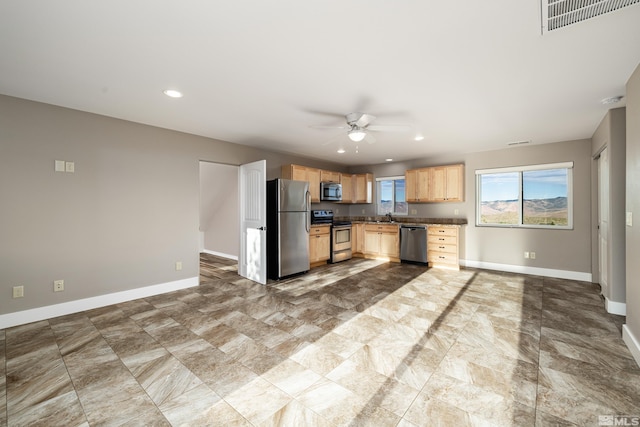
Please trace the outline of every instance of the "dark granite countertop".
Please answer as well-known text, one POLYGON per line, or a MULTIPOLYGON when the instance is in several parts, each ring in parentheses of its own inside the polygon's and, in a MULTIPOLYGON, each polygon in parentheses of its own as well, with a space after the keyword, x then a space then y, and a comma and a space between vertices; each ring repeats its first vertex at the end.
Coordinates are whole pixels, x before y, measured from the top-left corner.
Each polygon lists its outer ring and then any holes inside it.
MULTIPOLYGON (((403 225, 401 224, 422 225, 426 224, 449 225, 465 225, 469 223, 466 218, 459 217, 449 218, 429 218, 409 217, 405 217, 395 216, 392 223, 403 225)), ((344 221, 350 221, 354 223, 388 223, 388 218, 385 216, 354 216, 348 217, 344 216, 342 217, 336 217, 335 220, 344 221)))

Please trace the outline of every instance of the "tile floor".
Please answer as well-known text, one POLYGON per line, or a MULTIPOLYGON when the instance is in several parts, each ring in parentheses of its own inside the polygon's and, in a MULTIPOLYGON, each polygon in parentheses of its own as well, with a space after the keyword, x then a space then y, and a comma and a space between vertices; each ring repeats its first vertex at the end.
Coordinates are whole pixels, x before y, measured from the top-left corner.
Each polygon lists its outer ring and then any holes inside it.
POLYGON ((191 426, 431 426, 502 425, 507 426, 598 425, 598 415, 640 415, 640 370, 620 338, 621 319, 606 314, 596 286, 588 283, 471 269, 454 272, 358 259, 316 269, 307 275, 263 286, 238 277, 235 263, 203 254, 200 287, 193 288, 21 326, 0 331, 0 426, 158 425, 191 426))

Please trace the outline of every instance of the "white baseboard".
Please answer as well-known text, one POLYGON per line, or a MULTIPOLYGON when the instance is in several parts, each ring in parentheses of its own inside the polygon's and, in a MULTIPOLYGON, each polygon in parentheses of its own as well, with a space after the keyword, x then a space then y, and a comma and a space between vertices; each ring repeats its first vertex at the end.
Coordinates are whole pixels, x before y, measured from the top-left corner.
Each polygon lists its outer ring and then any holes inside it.
POLYGON ((201 250, 202 253, 206 253, 212 255, 221 257, 233 260, 238 260, 238 256, 222 253, 214 251, 206 250, 205 249, 201 250))
POLYGON ((605 307, 608 313, 614 314, 617 315, 626 316, 626 303, 617 302, 609 300, 606 296, 605 298, 605 307))
POLYGON ((640 341, 633 335, 631 331, 625 323, 622 330, 622 336, 623 340, 629 349, 631 353, 640 368, 640 341))
POLYGON ((191 287, 198 286, 199 282, 198 276, 190 278, 124 291, 57 304, 0 315, 0 329, 2 329, 79 312, 142 298, 161 294, 191 287))
POLYGON ((549 277, 590 282, 592 281, 592 274, 590 273, 551 269, 525 266, 505 264, 492 263, 480 261, 460 260, 460 264, 467 267, 501 271, 549 277))

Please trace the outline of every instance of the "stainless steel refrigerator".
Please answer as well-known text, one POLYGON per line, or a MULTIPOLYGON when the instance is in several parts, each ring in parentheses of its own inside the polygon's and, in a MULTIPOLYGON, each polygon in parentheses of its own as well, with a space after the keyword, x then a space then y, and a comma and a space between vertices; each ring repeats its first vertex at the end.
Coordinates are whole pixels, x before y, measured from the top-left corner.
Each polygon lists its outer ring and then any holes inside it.
POLYGON ((279 179, 267 181, 267 278, 278 280, 285 277, 304 272, 310 270, 309 255, 310 205, 309 183, 305 181, 299 181, 279 179))

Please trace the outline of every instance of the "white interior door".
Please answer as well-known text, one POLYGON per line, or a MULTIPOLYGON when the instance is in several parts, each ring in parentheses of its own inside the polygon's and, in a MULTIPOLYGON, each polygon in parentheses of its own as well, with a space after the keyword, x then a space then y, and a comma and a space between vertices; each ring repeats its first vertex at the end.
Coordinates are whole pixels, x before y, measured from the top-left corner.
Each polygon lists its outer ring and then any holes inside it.
POLYGON ((608 150, 606 147, 600 154, 598 162, 598 210, 599 220, 598 224, 599 256, 599 267, 601 291, 606 298, 610 298, 609 287, 609 247, 608 243, 609 239, 609 197, 609 167, 608 150))
POLYGON ((240 251, 238 263, 239 275, 262 284, 266 284, 267 278, 266 247, 266 160, 261 160, 253 163, 241 165, 239 171, 240 230, 240 251))

